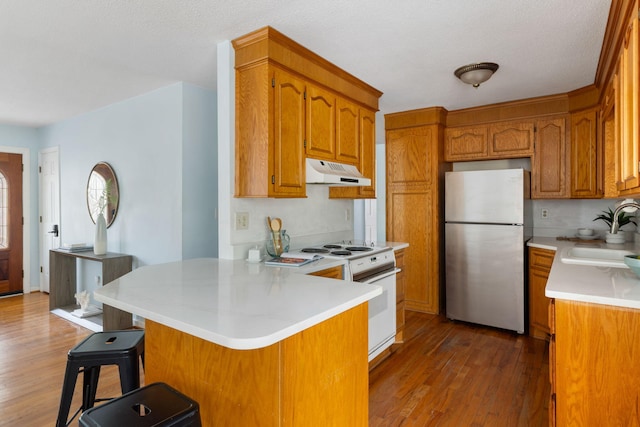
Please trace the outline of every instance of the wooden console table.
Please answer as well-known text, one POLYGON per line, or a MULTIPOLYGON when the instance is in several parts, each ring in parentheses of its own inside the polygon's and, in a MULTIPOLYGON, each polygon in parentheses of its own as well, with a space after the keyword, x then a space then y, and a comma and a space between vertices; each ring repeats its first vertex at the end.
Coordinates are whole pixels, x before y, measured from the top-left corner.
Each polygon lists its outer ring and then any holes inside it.
MULTIPOLYGON (((55 249, 50 251, 50 301, 49 306, 50 310, 76 304, 75 295, 77 287, 76 270, 76 259, 82 259, 102 263, 102 283, 106 284, 131 271, 133 257, 129 255, 116 253, 108 253, 104 255, 95 255, 92 251, 76 252, 71 252, 55 249)), ((126 329, 132 327, 132 314, 107 305, 103 303, 103 330, 111 330, 126 329)))

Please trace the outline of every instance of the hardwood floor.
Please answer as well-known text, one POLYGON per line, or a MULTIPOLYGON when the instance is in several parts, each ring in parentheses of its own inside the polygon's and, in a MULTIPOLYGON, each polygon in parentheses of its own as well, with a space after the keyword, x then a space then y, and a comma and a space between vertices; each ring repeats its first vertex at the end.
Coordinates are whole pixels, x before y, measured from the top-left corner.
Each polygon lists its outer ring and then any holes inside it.
MULTIPOLYGON (((546 342, 497 330, 448 321, 443 317, 407 311, 406 343, 370 373, 370 426, 548 426, 548 347, 546 342)), ((0 299, 0 426, 47 426, 55 424, 68 350, 89 334, 88 330, 49 313, 47 294, 33 293, 28 295, 0 299)), ((105 367, 101 373, 98 396, 114 396, 120 393, 116 367, 105 367)), ((80 405, 80 392, 77 386, 71 413, 80 405)))
POLYGON ((544 341, 490 328, 449 321, 445 317, 407 311, 405 331, 406 340, 404 345, 370 373, 369 426, 510 426, 548 426, 549 379, 548 344, 544 341))
MULTIPOLYGON (((22 296, 0 298, 0 426, 29 426, 38 427, 55 425, 68 351, 92 332, 50 313, 48 308, 49 298, 47 294, 33 293, 22 296)), ((112 397, 120 394, 120 386, 116 367, 105 367, 101 371, 97 397, 112 397)), ((82 377, 80 374, 70 414, 80 407, 82 377)), ((71 425, 78 425, 77 417, 71 425)))

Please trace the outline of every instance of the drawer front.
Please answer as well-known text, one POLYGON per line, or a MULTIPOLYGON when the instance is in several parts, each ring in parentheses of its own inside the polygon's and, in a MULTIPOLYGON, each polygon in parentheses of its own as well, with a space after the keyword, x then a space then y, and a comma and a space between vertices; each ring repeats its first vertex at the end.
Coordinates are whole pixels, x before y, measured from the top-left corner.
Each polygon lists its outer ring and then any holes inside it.
POLYGON ((552 250, 541 249, 537 248, 530 248, 530 254, 529 262, 531 267, 536 267, 545 269, 550 270, 556 252, 552 250))

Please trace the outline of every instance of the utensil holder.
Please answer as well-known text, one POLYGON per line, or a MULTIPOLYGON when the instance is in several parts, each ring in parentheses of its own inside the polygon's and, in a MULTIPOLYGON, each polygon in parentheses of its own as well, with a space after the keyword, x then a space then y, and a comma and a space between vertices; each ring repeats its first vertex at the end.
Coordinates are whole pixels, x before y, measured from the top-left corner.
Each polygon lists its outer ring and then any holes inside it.
POLYGON ((288 252, 289 248, 290 238, 286 232, 286 230, 282 230, 278 232, 272 232, 269 240, 267 240, 266 246, 266 250, 269 255, 273 257, 280 256, 284 252, 288 252))

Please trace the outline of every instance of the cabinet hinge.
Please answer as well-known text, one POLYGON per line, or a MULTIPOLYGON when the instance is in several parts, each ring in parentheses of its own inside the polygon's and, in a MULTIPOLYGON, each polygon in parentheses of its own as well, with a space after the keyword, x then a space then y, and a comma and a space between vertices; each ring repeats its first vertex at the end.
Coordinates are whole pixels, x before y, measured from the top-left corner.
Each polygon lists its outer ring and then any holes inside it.
POLYGON ((38 172, 41 173, 42 173, 42 168, 40 165, 38 168, 38 172))
POLYGON ((307 98, 306 89, 303 94, 303 97, 305 101, 307 98))
POLYGON ((41 265, 40 267, 40 271, 42 274, 43 270, 43 268, 41 265))
POLYGON ((275 175, 272 175, 271 183, 274 184, 275 184, 275 175))
POLYGON ((272 78, 272 87, 276 88, 275 87, 275 78, 272 78))
POLYGON ((307 143, 306 138, 303 143, 303 148, 306 149, 307 147, 307 143))
POLYGON ((42 223, 42 216, 39 216, 39 222, 42 223))

